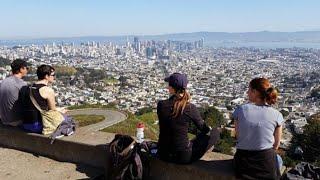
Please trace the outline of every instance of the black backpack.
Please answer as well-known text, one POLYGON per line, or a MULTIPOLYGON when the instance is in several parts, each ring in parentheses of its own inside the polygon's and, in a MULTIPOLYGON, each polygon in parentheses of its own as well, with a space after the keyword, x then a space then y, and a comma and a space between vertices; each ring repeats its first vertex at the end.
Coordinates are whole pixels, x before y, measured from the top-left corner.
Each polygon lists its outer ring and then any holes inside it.
POLYGON ((115 137, 110 144, 109 151, 110 158, 108 172, 108 179, 113 180, 138 180, 147 179, 149 174, 149 152, 148 148, 145 143, 138 144, 131 136, 126 135, 116 134, 115 137))
POLYGON ((284 180, 289 180, 306 179, 320 179, 320 167, 315 166, 307 162, 300 162, 293 168, 283 175, 282 178, 284 180))

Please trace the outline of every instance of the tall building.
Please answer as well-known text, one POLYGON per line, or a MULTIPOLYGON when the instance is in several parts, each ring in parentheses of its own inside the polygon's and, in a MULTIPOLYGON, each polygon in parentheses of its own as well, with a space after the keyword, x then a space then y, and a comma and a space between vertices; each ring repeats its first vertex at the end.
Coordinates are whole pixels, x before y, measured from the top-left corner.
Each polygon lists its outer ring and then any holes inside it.
POLYGON ((204 44, 204 38, 201 38, 199 42, 199 47, 202 48, 203 48, 204 44))
POLYGON ((121 55, 121 51, 120 48, 116 48, 116 55, 121 55))
POLYGON ((133 46, 135 47, 133 47, 135 50, 135 52, 140 52, 141 46, 140 42, 138 37, 134 37, 134 42, 133 46))
POLYGON ((151 47, 147 47, 146 50, 146 57, 149 58, 152 56, 153 52, 151 47))

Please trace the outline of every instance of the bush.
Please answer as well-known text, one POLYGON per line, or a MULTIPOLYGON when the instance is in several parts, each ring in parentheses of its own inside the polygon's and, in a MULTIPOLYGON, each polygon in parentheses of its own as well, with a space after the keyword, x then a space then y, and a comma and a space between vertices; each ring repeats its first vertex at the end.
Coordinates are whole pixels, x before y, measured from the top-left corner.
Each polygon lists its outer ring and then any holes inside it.
MULTIPOLYGON (((208 125, 212 127, 220 127, 220 126, 225 124, 226 122, 224 118, 222 113, 213 106, 205 106, 198 108, 198 109, 202 118, 206 123, 208 125)), ((193 123, 194 122, 190 122, 189 128, 189 132, 193 134, 197 134, 200 133, 199 131, 193 123)))
POLYGON ((214 148, 214 151, 220 152, 224 154, 226 154, 233 155, 232 148, 233 147, 235 146, 235 140, 232 136, 231 138, 230 132, 225 129, 222 129, 222 131, 220 135, 220 139, 214 148))
POLYGON ((221 139, 221 141, 220 139, 216 145, 215 144, 214 151, 219 152, 224 154, 233 155, 232 151, 232 147, 234 147, 226 140, 221 139))
POLYGON ((284 116, 282 117, 287 117, 289 114, 289 112, 285 110, 281 110, 280 113, 284 116))
POLYGON ((320 98, 320 88, 316 88, 318 89, 313 89, 311 92, 311 97, 318 98, 320 98))
POLYGON ((144 132, 145 136, 145 138, 157 141, 158 140, 158 136, 159 130, 158 124, 155 124, 156 119, 157 121, 157 117, 156 113, 150 112, 151 113, 146 113, 139 116, 135 116, 135 115, 131 113, 126 113, 128 114, 128 118, 126 120, 104 129, 101 131, 107 132, 125 134, 136 137, 136 127, 139 122, 143 122, 145 126, 144 132))
POLYGON ((77 72, 77 71, 74 67, 62 66, 54 66, 56 74, 57 74, 57 77, 66 76, 71 76, 76 74, 77 72))
POLYGON ((8 59, 0 57, 0 67, 3 67, 11 64, 11 61, 8 59))
POLYGON ((213 106, 208 106, 210 107, 203 107, 199 108, 200 113, 202 117, 208 125, 209 125, 213 127, 220 127, 220 126, 225 124, 226 123, 222 113, 217 109, 213 106))
POLYGON ((136 115, 141 115, 147 113, 153 112, 153 109, 150 107, 145 107, 141 109, 136 112, 136 115))
POLYGON ((312 162, 318 159, 320 160, 320 119, 314 118, 316 116, 312 116, 309 121, 309 125, 308 123, 304 128, 303 137, 302 141, 300 141, 302 147, 304 151, 304 155, 303 156, 307 161, 312 162))
POLYGON ((295 166, 297 163, 297 161, 293 159, 286 155, 285 155, 283 156, 282 157, 283 161, 283 165, 287 167, 295 167, 295 166))
POLYGON ((295 159, 295 156, 294 151, 297 146, 299 146, 302 148, 303 152, 302 156, 303 160, 312 163, 320 165, 320 157, 320 113, 319 113, 312 116, 308 119, 308 123, 304 128, 303 134, 294 134, 294 135, 291 141, 291 146, 288 154, 290 158, 295 159))

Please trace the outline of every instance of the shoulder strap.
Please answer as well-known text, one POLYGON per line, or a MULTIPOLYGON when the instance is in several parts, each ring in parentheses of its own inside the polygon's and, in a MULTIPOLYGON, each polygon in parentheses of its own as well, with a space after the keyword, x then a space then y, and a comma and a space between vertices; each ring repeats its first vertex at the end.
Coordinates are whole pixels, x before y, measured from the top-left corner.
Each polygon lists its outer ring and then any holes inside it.
POLYGON ((128 153, 132 148, 133 150, 134 145, 136 142, 134 139, 133 142, 128 146, 120 153, 118 154, 122 156, 123 156, 128 153))
POLYGON ((36 108, 39 112, 40 110, 40 113, 43 112, 43 111, 40 106, 35 99, 32 93, 32 87, 30 87, 30 91, 29 95, 30 93, 30 98, 33 104, 36 108))

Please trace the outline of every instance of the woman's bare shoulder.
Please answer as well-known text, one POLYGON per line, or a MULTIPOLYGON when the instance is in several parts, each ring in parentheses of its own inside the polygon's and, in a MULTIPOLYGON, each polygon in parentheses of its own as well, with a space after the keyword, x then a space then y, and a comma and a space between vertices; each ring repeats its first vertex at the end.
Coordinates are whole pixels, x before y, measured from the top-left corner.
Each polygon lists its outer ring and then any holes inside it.
POLYGON ((45 86, 43 88, 42 86, 39 90, 40 93, 42 97, 47 98, 50 96, 54 96, 54 91, 51 87, 45 86))

